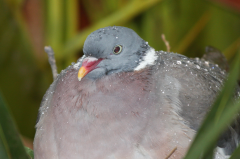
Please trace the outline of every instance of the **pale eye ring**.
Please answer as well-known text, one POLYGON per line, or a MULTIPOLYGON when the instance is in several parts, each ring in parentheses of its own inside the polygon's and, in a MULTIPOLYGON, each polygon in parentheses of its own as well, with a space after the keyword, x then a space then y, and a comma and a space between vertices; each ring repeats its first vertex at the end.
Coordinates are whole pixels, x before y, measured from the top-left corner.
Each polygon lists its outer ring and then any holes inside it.
POLYGON ((116 54, 120 54, 122 51, 122 46, 120 45, 116 45, 113 49, 113 53, 116 54))

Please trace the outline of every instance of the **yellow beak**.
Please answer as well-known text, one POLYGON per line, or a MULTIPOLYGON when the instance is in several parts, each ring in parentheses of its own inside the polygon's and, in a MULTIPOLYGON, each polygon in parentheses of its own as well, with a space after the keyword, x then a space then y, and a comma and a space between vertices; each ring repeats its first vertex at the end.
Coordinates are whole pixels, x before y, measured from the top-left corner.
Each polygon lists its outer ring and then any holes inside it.
POLYGON ((78 80, 81 81, 81 79, 90 71, 88 70, 83 66, 79 69, 78 74, 78 80))

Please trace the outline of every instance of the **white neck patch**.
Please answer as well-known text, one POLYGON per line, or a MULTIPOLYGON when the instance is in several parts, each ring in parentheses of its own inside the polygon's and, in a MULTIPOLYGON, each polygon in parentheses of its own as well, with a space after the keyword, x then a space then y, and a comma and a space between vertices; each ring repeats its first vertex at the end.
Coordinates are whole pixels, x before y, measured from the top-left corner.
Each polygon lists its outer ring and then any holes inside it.
POLYGON ((150 48, 147 52, 145 56, 143 57, 143 61, 140 62, 138 66, 134 69, 134 71, 138 71, 144 68, 148 65, 154 65, 154 63, 157 58, 155 50, 152 48, 150 48))

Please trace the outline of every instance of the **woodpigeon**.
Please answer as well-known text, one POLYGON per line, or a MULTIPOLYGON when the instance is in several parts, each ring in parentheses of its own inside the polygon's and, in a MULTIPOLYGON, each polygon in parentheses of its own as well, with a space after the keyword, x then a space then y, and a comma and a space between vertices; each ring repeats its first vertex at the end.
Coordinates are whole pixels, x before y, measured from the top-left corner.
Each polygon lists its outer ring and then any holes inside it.
MULTIPOLYGON (((39 119, 36 125, 36 133, 34 141, 34 145, 35 159, 97 159, 101 158, 108 159, 164 159, 166 158, 177 159, 183 158, 204 117, 222 86, 227 73, 216 65, 199 58, 191 59, 179 54, 161 51, 157 51, 141 38, 132 30, 126 27, 114 26, 96 30, 87 37, 83 48, 84 56, 60 73, 57 78, 52 84, 44 96, 39 111, 39 119)), ((215 158, 224 158, 232 153, 238 144, 239 140, 239 131, 235 126, 219 140, 215 158)))

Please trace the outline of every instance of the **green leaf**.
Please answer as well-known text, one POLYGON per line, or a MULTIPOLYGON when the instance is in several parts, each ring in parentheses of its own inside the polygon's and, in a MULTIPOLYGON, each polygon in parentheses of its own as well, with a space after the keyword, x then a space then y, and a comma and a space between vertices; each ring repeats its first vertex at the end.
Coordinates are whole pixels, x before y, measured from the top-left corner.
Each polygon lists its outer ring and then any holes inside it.
POLYGON ((34 159, 34 154, 33 150, 27 147, 25 147, 25 149, 27 153, 30 157, 32 159, 34 159))
POLYGON ((240 146, 238 146, 238 147, 233 153, 229 159, 239 159, 240 153, 240 146))
POLYGON ((0 152, 2 151, 6 153, 2 155, 9 156, 7 157, 0 158, 2 159, 9 158, 10 155, 12 159, 28 159, 28 157, 26 153, 23 145, 21 141, 20 136, 17 131, 17 129, 8 110, 6 105, 3 100, 1 94, 0 95, 0 126, 1 124, 0 131, 1 143, 1 147, 5 147, 3 148, 1 148, 0 152), (5 148, 5 152, 4 150, 5 148))
POLYGON ((3 133, 3 131, 1 125, 0 126, 0 158, 2 159, 6 159, 10 158, 10 153, 8 147, 7 142, 3 133))

